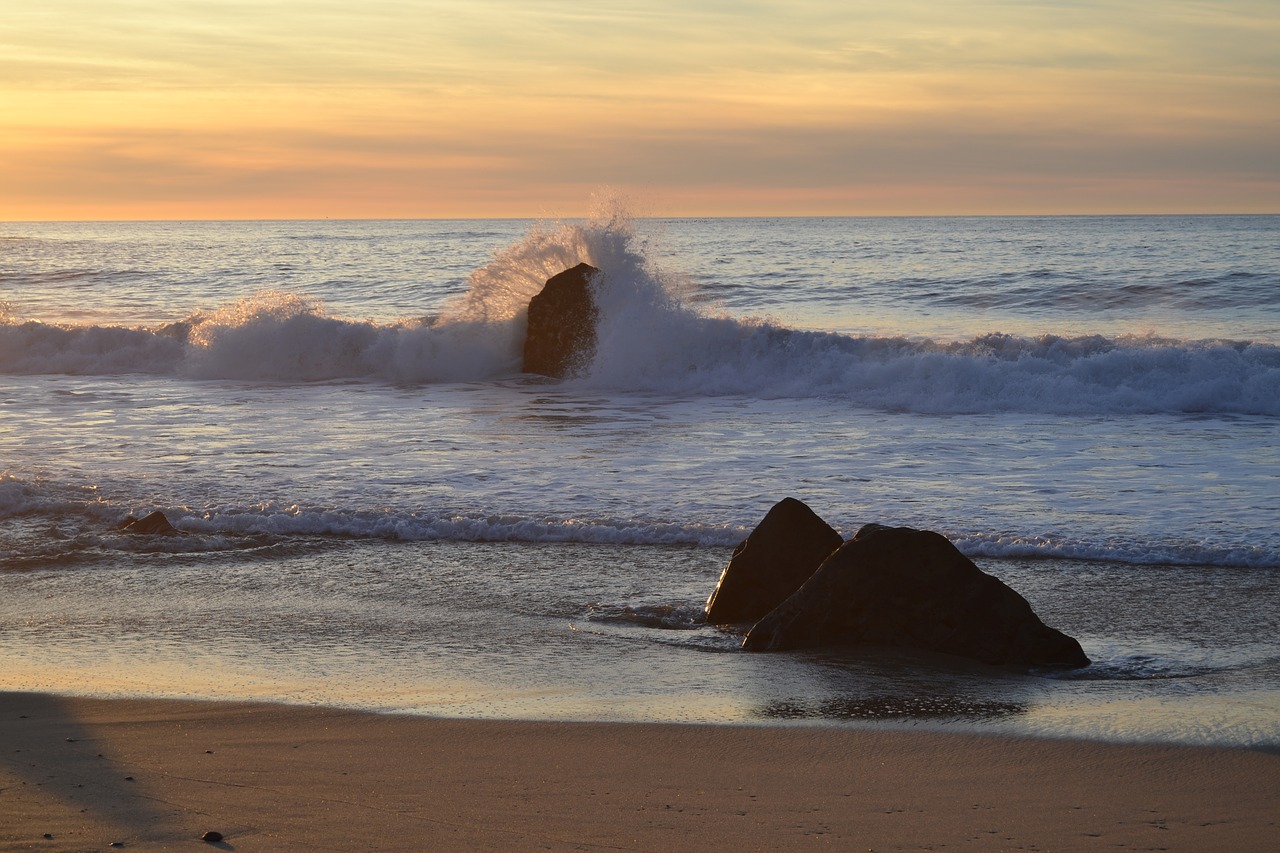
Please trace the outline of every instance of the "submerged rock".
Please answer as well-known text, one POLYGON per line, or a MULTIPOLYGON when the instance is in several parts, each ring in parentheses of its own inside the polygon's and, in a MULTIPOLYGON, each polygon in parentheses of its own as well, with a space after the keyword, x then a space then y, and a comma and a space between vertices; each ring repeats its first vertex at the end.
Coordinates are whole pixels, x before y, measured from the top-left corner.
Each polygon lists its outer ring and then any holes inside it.
POLYGON ((1021 595, 965 558, 947 538, 935 532, 872 524, 866 526, 828 558, 798 590, 753 626, 742 644, 745 649, 763 651, 806 648, 828 645, 870 645, 903 647, 961 656, 994 665, 1082 667, 1091 663, 1076 640, 1044 624, 1021 595))
POLYGON ((159 535, 172 535, 180 533, 172 525, 164 514, 158 510, 140 519, 130 516, 121 523, 120 528, 124 532, 136 534, 159 535))
POLYGON ((795 592, 842 543, 842 537, 800 500, 788 497, 774 505, 760 523, 736 549, 705 606, 707 621, 716 624, 751 622, 765 615, 795 592))
POLYGON ((585 262, 549 278, 541 292, 531 299, 528 308, 528 326, 523 352, 523 371, 559 378, 567 376, 588 363, 595 354, 597 311, 591 284, 599 270, 585 262))

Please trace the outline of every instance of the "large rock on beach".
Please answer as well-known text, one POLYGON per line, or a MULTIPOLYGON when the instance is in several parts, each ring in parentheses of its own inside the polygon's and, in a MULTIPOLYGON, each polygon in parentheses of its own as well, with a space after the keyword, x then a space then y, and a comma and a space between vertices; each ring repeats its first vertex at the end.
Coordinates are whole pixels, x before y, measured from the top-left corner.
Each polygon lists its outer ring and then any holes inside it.
POLYGON ((714 624, 754 622, 778 606, 810 578, 828 556, 842 545, 842 537, 805 504, 794 498, 788 497, 774 505, 760 523, 736 549, 705 606, 707 621, 714 624))
POLYGON ((550 278, 539 293, 529 302, 527 334, 523 351, 523 372, 561 378, 570 375, 590 362, 595 353, 597 310, 592 290, 592 279, 600 270, 586 263, 581 263, 550 278))
POLYGON ((1082 667, 1091 663, 1076 640, 1044 624, 1021 595, 965 558, 947 538, 935 532, 868 524, 833 554, 796 592, 755 624, 745 638, 743 648, 764 651, 836 645, 894 646, 955 655, 994 665, 1082 667))

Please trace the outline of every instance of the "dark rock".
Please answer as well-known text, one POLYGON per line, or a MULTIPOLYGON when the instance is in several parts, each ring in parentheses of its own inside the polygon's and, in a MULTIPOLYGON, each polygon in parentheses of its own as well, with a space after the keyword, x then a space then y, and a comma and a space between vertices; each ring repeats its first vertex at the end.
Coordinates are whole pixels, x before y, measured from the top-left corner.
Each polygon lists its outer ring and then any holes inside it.
POLYGON ((218 843, 223 841, 224 837, 220 832, 210 830, 202 834, 201 839, 202 840, 208 843, 218 843))
POLYGON ((708 623, 719 624, 755 621, 771 611, 799 588, 842 543, 842 537, 801 501, 788 497, 774 505, 755 529, 736 549, 705 606, 708 623))
POLYGON ((158 327, 155 331, 156 335, 169 338, 180 341, 184 343, 188 342, 192 328, 192 323, 185 321, 178 321, 158 327))
POLYGON ((592 279, 600 270, 584 262, 549 278, 541 292, 533 297, 529 303, 527 333, 523 353, 523 371, 559 378, 569 375, 589 362, 595 353, 597 311, 591 285, 592 279))
POLYGON ((994 665, 1083 667, 1091 663, 1076 640, 1042 623, 1022 596, 966 559, 945 536, 929 531, 868 525, 824 562, 817 572, 796 592, 752 627, 742 647, 760 651, 793 649, 832 645, 870 645, 903 647, 961 656, 994 665))
POLYGON ((173 527, 165 515, 158 510, 141 519, 137 519, 131 516, 125 519, 120 526, 121 531, 136 534, 159 535, 174 535, 180 532, 173 527))

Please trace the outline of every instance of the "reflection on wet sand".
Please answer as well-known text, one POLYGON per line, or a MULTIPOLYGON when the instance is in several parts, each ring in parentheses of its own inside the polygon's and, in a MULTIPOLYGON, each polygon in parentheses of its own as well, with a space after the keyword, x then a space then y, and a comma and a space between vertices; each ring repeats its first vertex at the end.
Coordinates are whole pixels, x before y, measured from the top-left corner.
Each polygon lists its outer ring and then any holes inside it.
POLYGON ((983 701, 951 696, 875 696, 854 698, 829 698, 811 701, 798 700, 769 703, 759 709, 759 717, 769 720, 944 720, 950 719, 980 721, 998 720, 1026 714, 1029 708, 1027 704, 1012 702, 983 701))

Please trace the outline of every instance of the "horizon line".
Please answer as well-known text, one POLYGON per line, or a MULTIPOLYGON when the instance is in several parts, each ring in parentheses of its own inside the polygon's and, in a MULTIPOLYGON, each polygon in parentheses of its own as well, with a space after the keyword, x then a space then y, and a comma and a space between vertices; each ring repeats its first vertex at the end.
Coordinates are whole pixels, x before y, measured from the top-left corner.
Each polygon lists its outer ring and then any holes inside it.
MULTIPOLYGON (((651 221, 693 219, 984 219, 1043 218, 1152 218, 1273 216, 1280 215, 1278 208, 1274 211, 1194 212, 1173 212, 1021 213, 867 214, 685 214, 629 216, 634 221, 651 221)), ((343 222, 519 221, 549 221, 590 220, 592 215, 551 216, 542 215, 480 216, 366 216, 336 217, 173 217, 32 219, 0 218, 0 224, 71 224, 162 223, 343 222)))

